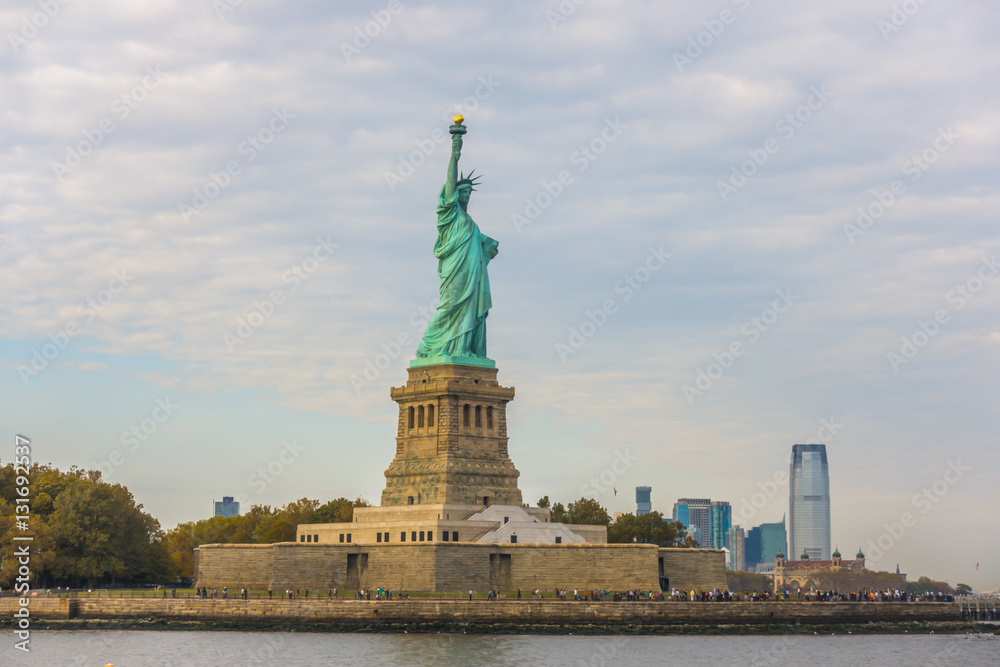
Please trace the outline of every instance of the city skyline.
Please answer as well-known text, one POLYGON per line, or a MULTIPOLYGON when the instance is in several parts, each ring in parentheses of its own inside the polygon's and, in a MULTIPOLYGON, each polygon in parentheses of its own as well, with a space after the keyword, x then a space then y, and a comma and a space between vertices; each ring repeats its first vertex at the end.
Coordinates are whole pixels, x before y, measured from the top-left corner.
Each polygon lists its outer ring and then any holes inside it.
POLYGON ((255 2, 220 11, 211 3, 95 3, 59 3, 58 14, 25 36, 38 7, 7 7, 0 16, 10 33, 0 85, 7 106, 0 172, 8 186, 0 212, 0 277, 7 289, 0 313, 0 426, 30 438, 37 462, 101 470, 112 483, 123 483, 164 528, 205 517, 221 492, 249 507, 358 496, 377 504, 398 423, 389 388, 401 386, 438 295, 434 211, 448 160, 447 131, 457 111, 466 117, 463 164, 484 175, 468 207, 483 233, 500 242, 490 268, 489 356, 497 361, 499 383, 518 389, 509 413, 510 450, 526 502, 595 499, 613 513, 635 509, 631 488, 644 484, 675 497, 726 498, 741 527, 780 521, 787 508, 790 445, 823 442, 830 452, 832 542, 851 553, 861 545, 870 567, 1000 589, 1000 547, 990 535, 997 490, 1000 271, 996 205, 1000 192, 1000 92, 982 82, 997 79, 997 13, 979 3, 924 4, 895 26, 891 1, 698 5, 532 3, 353 6, 255 2))

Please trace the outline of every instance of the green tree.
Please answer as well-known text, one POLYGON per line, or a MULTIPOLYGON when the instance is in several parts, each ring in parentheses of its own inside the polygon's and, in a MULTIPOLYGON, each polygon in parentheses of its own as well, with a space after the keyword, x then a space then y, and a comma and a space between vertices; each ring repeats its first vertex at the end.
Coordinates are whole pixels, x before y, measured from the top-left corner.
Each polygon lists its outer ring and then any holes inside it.
POLYGON ((316 509, 313 520, 314 523, 349 523, 353 521, 353 512, 356 507, 371 507, 369 502, 359 497, 352 501, 342 497, 337 499, 329 501, 316 509))
MULTIPOLYGON (((262 537, 264 533, 269 531, 272 518, 277 514, 276 510, 267 505, 253 505, 249 512, 239 516, 227 518, 232 519, 232 532, 229 536, 228 543, 262 543, 262 537)), ((220 518, 214 516, 212 520, 220 518)))
POLYGON ((136 504, 132 495, 124 486, 85 479, 78 479, 66 487, 55 500, 51 524, 51 536, 54 553, 50 563, 51 570, 58 576, 66 578, 86 578, 92 588, 99 578, 110 576, 113 583, 116 578, 143 576, 162 576, 164 564, 159 523, 136 504))
POLYGON ((972 587, 967 584, 963 583, 958 583, 955 588, 956 595, 972 595, 973 591, 972 587))
POLYGON ((293 525, 315 523, 316 512, 320 505, 319 501, 306 498, 302 498, 298 500, 290 502, 284 507, 279 510, 279 515, 293 525))
POLYGON ((565 523, 574 524, 597 525, 603 525, 607 526, 610 522, 610 517, 605 509, 596 500, 588 498, 582 498, 575 502, 569 503, 566 509, 566 518, 565 523))
POLYGON ((542 497, 542 498, 538 500, 537 505, 540 508, 550 508, 550 501, 547 495, 542 497))
POLYGON ((339 498, 320 505, 319 501, 305 498, 290 502, 278 510, 266 505, 254 505, 244 514, 233 517, 213 517, 196 522, 180 524, 165 536, 164 549, 172 572, 176 572, 178 576, 193 577, 194 549, 204 544, 250 543, 261 544, 295 541, 298 525, 314 523, 352 523, 354 509, 358 507, 369 507, 371 503, 359 497, 353 500, 339 498))
POLYGON ((683 546, 687 536, 685 527, 679 522, 665 520, 661 513, 654 511, 641 516, 636 516, 630 513, 620 515, 608 528, 608 543, 648 543, 666 547, 678 547, 683 546))
POLYGON ((175 578, 180 577, 194 578, 194 548, 198 545, 189 527, 192 524, 181 524, 166 533, 164 537, 164 547, 171 565, 171 573, 175 578))
POLYGON ((957 592, 952 587, 945 582, 935 581, 926 576, 920 576, 916 582, 906 582, 906 587, 908 592, 918 594, 931 593, 954 594, 957 592))

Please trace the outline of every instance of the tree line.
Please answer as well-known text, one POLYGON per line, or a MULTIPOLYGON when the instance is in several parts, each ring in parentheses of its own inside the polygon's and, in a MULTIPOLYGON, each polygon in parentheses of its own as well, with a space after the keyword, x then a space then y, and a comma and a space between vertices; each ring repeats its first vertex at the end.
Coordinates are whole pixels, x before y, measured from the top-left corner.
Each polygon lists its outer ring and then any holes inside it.
POLYGON ((30 569, 34 576, 31 586, 44 588, 65 585, 94 587, 98 582, 135 581, 163 581, 170 573, 159 522, 143 510, 125 486, 102 481, 100 471, 87 471, 74 467, 64 472, 46 465, 34 464, 29 471, 28 514, 15 514, 17 478, 13 463, 0 467, 0 585, 10 586, 16 577, 20 563, 14 553, 17 548, 30 544, 30 569), (32 536, 32 541, 14 541, 15 536, 32 536))
POLYGON ((145 511, 125 486, 102 481, 101 471, 72 468, 66 473, 48 465, 33 464, 28 473, 28 515, 15 514, 17 476, 12 462, 0 467, 0 587, 12 587, 20 564, 14 550, 29 544, 32 588, 52 588, 57 586, 94 588, 125 583, 167 583, 194 576, 194 548, 207 543, 270 543, 294 540, 298 523, 352 522, 354 507, 370 505, 362 499, 339 498, 321 505, 319 501, 303 498, 279 508, 255 504, 247 513, 234 517, 216 517, 182 524, 164 533, 158 520, 145 511), (32 541, 15 541, 15 536, 32 536, 32 541))
POLYGON ((550 509, 552 522, 570 524, 601 525, 607 526, 608 543, 644 543, 655 544, 662 547, 698 547, 697 541, 687 533, 686 527, 680 522, 669 520, 656 510, 640 516, 629 513, 620 514, 613 521, 607 511, 598 501, 588 498, 582 498, 565 506, 561 503, 552 504, 547 494, 538 501, 538 506, 550 509))

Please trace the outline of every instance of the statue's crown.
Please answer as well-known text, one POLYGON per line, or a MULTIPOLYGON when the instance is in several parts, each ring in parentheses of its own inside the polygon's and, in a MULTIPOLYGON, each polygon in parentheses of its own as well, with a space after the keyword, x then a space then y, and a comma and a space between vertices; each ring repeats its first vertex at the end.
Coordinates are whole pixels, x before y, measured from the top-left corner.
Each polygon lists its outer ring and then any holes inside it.
POLYGON ((470 186, 474 192, 475 188, 474 186, 478 184, 479 179, 481 179, 481 175, 479 176, 473 176, 474 170, 467 176, 462 174, 456 184, 459 187, 466 185, 470 186))

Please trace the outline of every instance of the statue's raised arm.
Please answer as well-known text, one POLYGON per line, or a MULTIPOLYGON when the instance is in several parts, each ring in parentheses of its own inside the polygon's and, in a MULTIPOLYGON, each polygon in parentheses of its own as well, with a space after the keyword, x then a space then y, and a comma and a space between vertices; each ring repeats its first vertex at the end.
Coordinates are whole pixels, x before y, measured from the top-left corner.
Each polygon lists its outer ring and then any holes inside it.
POLYGON ((445 195, 447 199, 453 197, 457 189, 458 177, 458 164, 461 154, 461 150, 463 142, 462 138, 466 128, 462 124, 463 119, 460 115, 455 117, 455 124, 451 127, 452 144, 452 148, 445 185, 445 195), (457 131, 460 127, 461 131, 457 131))
POLYGON ((437 211, 437 237, 434 247, 440 281, 440 302, 429 323, 411 366, 441 363, 461 363, 493 367, 493 362, 486 357, 486 318, 492 303, 486 264, 497 254, 497 242, 482 233, 466 210, 478 177, 459 175, 458 166, 466 127, 460 114, 450 129, 452 136, 452 149, 445 183, 439 197, 437 211))

